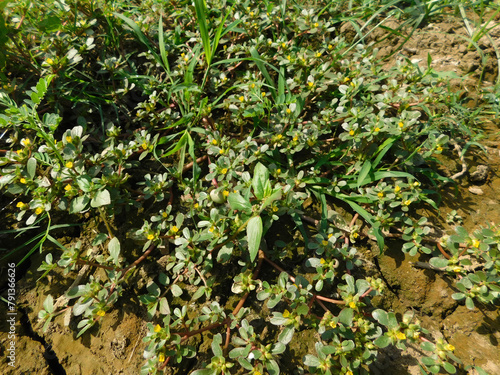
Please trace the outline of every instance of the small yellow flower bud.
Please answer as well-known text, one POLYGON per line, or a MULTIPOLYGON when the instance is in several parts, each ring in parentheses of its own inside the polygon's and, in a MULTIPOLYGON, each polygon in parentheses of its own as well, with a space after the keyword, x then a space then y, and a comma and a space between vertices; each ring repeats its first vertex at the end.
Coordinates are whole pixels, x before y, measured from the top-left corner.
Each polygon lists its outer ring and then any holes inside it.
POLYGON ((148 240, 153 240, 155 236, 153 235, 155 234, 149 234, 147 237, 148 240))
POLYGON ((225 174, 229 171, 228 170, 227 168, 223 168, 221 171, 221 174, 225 174))
POLYGON ((171 228, 171 230, 173 233, 177 233, 179 231, 178 227, 174 226, 171 228))
POLYGON ((69 161, 67 162, 66 162, 65 166, 67 166, 65 167, 69 169, 73 168, 73 162, 69 161))
POLYGON ((154 332, 157 333, 161 331, 161 327, 158 323, 154 328, 154 332))
POLYGON ((240 96, 239 98, 240 102, 244 102, 245 99, 244 96, 240 96))
POLYGON ((105 311, 104 310, 100 310, 96 312, 96 315, 103 317, 105 315, 105 311))
POLYGON ((25 178, 21 178, 20 181, 21 184, 26 184, 27 182, 27 180, 25 178))
POLYGON ((44 211, 42 207, 37 207, 35 211, 35 214, 38 215, 39 215, 44 211))

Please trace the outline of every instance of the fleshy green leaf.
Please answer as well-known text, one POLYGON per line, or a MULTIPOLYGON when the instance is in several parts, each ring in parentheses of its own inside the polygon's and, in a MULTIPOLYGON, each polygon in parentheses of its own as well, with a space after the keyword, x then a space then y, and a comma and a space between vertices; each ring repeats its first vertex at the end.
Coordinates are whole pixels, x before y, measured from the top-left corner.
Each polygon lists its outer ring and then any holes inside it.
POLYGON ((260 216, 253 216, 249 221, 247 227, 247 231, 248 245, 250 257, 250 260, 253 262, 257 256, 262 236, 263 231, 263 227, 262 220, 260 216))

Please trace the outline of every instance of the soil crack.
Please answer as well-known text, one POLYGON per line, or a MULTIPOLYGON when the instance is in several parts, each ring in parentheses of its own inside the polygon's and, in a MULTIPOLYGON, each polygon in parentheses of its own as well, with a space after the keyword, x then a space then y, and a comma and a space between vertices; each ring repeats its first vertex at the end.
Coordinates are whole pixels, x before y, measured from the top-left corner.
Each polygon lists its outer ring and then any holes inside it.
POLYGON ((398 297, 399 297, 397 290, 389 283, 381 269, 377 256, 373 259, 374 261, 374 263, 379 273, 381 278, 384 282, 389 290, 390 291, 395 295, 398 297))
POLYGON ((18 308, 21 314, 20 322, 25 331, 27 336, 33 340, 38 342, 42 344, 45 350, 43 356, 45 359, 50 370, 53 375, 66 375, 66 371, 60 363, 56 353, 52 350, 52 346, 46 342, 44 338, 34 331, 26 310, 22 308, 18 308))

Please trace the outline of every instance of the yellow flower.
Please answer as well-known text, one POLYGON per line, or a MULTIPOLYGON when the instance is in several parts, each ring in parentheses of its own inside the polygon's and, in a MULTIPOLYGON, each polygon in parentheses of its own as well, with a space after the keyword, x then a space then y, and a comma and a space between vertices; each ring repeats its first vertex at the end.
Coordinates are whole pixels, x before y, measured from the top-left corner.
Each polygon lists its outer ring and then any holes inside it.
POLYGON ((24 146, 28 147, 31 143, 30 139, 26 138, 21 141, 21 142, 24 146))
POLYGON ((480 242, 476 239, 475 238, 472 242, 472 246, 475 248, 479 248, 480 244, 480 242))
POLYGON ((344 79, 344 83, 346 83, 350 81, 350 78, 349 77, 345 77, 344 79))
POLYGON ((219 155, 220 153, 221 155, 225 153, 225 151, 222 147, 219 151, 219 155))
POLYGON ((218 143, 219 142, 215 139, 213 139, 212 142, 213 145, 217 145, 218 143))
POLYGON ((164 362, 165 360, 165 355, 162 353, 161 353, 158 358, 159 362, 164 362))
POLYGON ((227 168, 223 168, 221 171, 221 174, 225 174, 229 171, 228 170, 227 168))
POLYGON ((252 83, 250 87, 253 89, 254 89, 256 85, 254 84, 256 83, 252 83))
POLYGON ((209 229, 209 232, 213 232, 215 229, 214 225, 213 227, 212 225, 209 229))
POLYGON ((255 371, 254 369, 253 375, 262 375, 260 371, 256 369, 255 371))
POLYGON ((381 129, 378 127, 377 126, 374 130, 375 132, 379 132, 381 129))
POLYGON ((37 207, 35 211, 35 214, 38 215, 39 215, 44 211, 42 207, 37 207))
POLYGON ((158 323, 154 328, 154 332, 157 333, 161 331, 161 327, 158 323))
POLYGON ((353 309, 357 308, 356 307, 356 303, 354 301, 350 301, 352 302, 349 302, 349 307, 353 309))
POLYGON ((316 55, 317 58, 321 57, 322 53, 321 55, 321 52, 317 52, 316 55))
POLYGON ((55 62, 50 58, 47 58, 46 63, 47 61, 47 64, 51 65, 55 62))
POLYGON ((19 155, 23 152, 23 149, 20 149, 15 152, 19 155))
POLYGON ((198 209, 199 208, 199 204, 197 203, 195 203, 194 206, 195 209, 198 209))
POLYGON ((278 168, 276 171, 277 174, 280 174, 281 173, 281 169, 278 168))
POLYGON ((72 188, 71 184, 67 184, 64 188, 65 191, 70 191, 72 188))
POLYGON ((286 43, 284 42, 281 44, 282 48, 286 48, 286 43))
POLYGON ((265 97, 267 95, 265 94, 267 93, 263 92, 261 93, 262 97, 265 97))
POLYGON ((25 178, 21 178, 20 181, 20 183, 24 184, 28 183, 27 182, 25 178))
POLYGON ((149 234, 147 237, 148 240, 153 240, 155 236, 153 235, 155 234, 149 234))
POLYGON ((96 312, 96 315, 103 317, 105 315, 105 311, 104 310, 100 310, 96 312))
POLYGON ((352 233, 352 235, 353 238, 358 238, 359 236, 360 235, 356 232, 352 233))
POLYGON ((399 185, 396 185, 394 189, 395 194, 396 193, 400 192, 401 188, 399 185))
POLYGON ((313 26, 316 28, 319 26, 319 23, 316 22, 316 24, 315 22, 313 26))
POLYGON ((328 46, 329 51, 330 50, 334 49, 333 48, 333 47, 330 43, 328 46))
POLYGON ((171 230, 173 233, 177 233, 179 231, 178 227, 174 226, 171 228, 171 230))
POLYGON ((326 263, 325 259, 321 258, 320 260, 320 264, 325 264, 326 263))
POLYGON ((398 124, 399 128, 403 128, 404 127, 404 123, 403 122, 399 122, 398 124))
POLYGON ((328 238, 334 237, 333 236, 333 235, 331 232, 329 235, 328 233, 328 238))
POLYGON ((328 241, 327 240, 323 240, 322 243, 323 246, 327 246, 328 245, 328 241))
POLYGON ((27 205, 26 204, 22 202, 18 202, 16 206, 17 208, 21 208, 23 210, 25 209, 27 205))
POLYGON ((453 272, 458 273, 459 273, 463 270, 459 267, 455 267, 454 269, 453 267, 453 272))
POLYGON ((168 213, 166 212, 162 212, 162 216, 163 218, 167 218, 168 217, 168 213))
POLYGON ((240 96, 239 98, 240 102, 244 102, 245 99, 244 96, 240 96))
POLYGON ((350 136, 354 136, 355 133, 354 130, 350 130, 349 133, 350 136))
POLYGON ((224 190, 222 194, 223 194, 224 197, 227 197, 229 195, 229 191, 225 190, 224 190))
POLYGON ((406 339, 406 335, 402 332, 397 332, 396 334, 396 338, 399 340, 404 340, 406 339))
POLYGON ((413 202, 410 200, 404 200, 406 201, 402 202, 403 205, 408 206, 413 202))
POLYGON ((383 198, 384 196, 384 192, 380 192, 377 194, 379 198, 383 198))
POLYGON ((292 140, 295 142, 298 140, 298 136, 296 135, 295 135, 292 140))
POLYGON ((250 12, 250 17, 253 17, 254 16, 254 12, 250 12))
POLYGON ((148 145, 145 141, 143 144, 142 142, 141 148, 142 146, 143 150, 147 150, 148 149, 148 145))
POLYGON ((448 343, 445 347, 446 350, 449 351, 454 351, 455 349, 455 347, 453 345, 449 344, 448 343))
POLYGON ((276 206, 273 206, 272 209, 273 212, 276 212, 280 209, 276 206))
POLYGON ((67 143, 71 143, 72 141, 72 137, 70 136, 66 136, 65 139, 67 143))
POLYGON ((69 161, 67 162, 66 162, 65 166, 67 166, 65 167, 69 169, 73 168, 73 162, 69 161))
POLYGON ((416 180, 413 184, 414 187, 419 187, 420 185, 421 184, 417 181, 416 180))
POLYGON ((443 147, 440 145, 439 144, 436 148, 437 151, 439 152, 443 151, 443 147))
POLYGON ((307 83, 310 88, 312 88, 314 86, 314 82, 310 81, 307 82, 309 83, 307 83))
POLYGON ((288 318, 290 316, 290 312, 286 309, 285 309, 282 315, 283 315, 284 318, 288 318))

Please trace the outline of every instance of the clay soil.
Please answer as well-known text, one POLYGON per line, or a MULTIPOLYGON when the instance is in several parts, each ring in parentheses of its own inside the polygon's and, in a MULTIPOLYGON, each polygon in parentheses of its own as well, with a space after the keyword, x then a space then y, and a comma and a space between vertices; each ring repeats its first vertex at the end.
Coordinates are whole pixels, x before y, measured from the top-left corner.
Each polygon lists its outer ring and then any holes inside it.
MULTIPOLYGON (((0 374, 69 374, 73 375, 126 374, 138 374, 144 362, 142 355, 144 348, 142 340, 146 332, 146 313, 137 298, 143 285, 131 285, 112 311, 103 317, 100 328, 91 330, 76 340, 76 325, 70 320, 66 326, 64 316, 58 317, 45 334, 37 323, 37 315, 47 294, 58 296, 64 294, 71 282, 56 271, 50 277, 37 282, 42 273, 36 270, 46 255, 35 253, 24 268, 18 267, 17 369, 10 368, 6 359, 8 325, 4 320, 0 320, 0 352, 3 358, 0 364, 0 374)), ((377 258, 369 248, 362 250, 370 273, 383 278, 387 284, 386 296, 374 302, 380 306, 400 314, 412 309, 435 340, 441 336, 457 348, 455 353, 467 365, 474 364, 480 366, 490 374, 500 374, 500 306, 477 305, 476 309, 468 310, 463 304, 452 300, 453 282, 449 277, 434 271, 416 268, 410 262, 429 260, 423 256, 412 257, 404 255, 398 241, 389 241, 389 248, 383 256, 377 258)), ((439 212, 421 208, 443 232, 452 232, 453 226, 446 223, 446 215, 454 209, 463 219, 463 226, 470 231, 493 222, 500 223, 500 177, 498 173, 500 165, 500 140, 497 118, 483 124, 487 152, 471 148, 466 158, 468 172, 457 181, 457 186, 447 185, 441 192, 443 201, 439 212), (489 166, 489 174, 479 185, 483 195, 473 194, 468 189, 475 184, 467 177, 480 165, 489 166)), ((388 66, 398 59, 408 58, 426 67, 428 54, 432 55, 432 66, 438 71, 453 71, 464 77, 471 99, 471 106, 476 105, 477 99, 474 92, 480 79, 485 84, 493 82, 498 74, 492 46, 486 38, 477 43, 482 49, 481 54, 476 50, 467 48, 465 28, 458 19, 445 17, 430 24, 422 25, 401 50, 384 61, 388 66), (486 63, 480 54, 487 57, 486 63)), ((393 349, 381 351, 377 362, 369 368, 372 374, 419 374, 417 359, 422 356, 418 348, 410 348, 406 353, 393 349)), ((291 348, 282 362, 282 373, 295 374, 301 357, 311 351, 316 338, 305 332, 300 345, 291 348)), ((451 176, 461 170, 461 164, 451 149, 440 167, 443 174, 451 176)), ((392 55, 400 39, 386 39, 380 46, 379 57, 392 55)), ((85 236, 85 232, 64 232, 58 240, 67 244, 85 236)), ((159 266, 146 266, 138 272, 146 280, 156 276, 159 266)), ((186 367, 170 370, 166 373, 188 374, 199 358, 186 367)), ((195 344, 203 357, 205 352, 210 350, 201 336, 195 344)), ((494 40, 500 43, 500 25, 490 32, 494 40)), ((0 305, 0 315, 5 316, 5 303, 0 305)), ((380 38, 382 34, 373 33, 372 40, 380 38)), ((347 24, 342 31, 347 34, 350 28, 347 24)), ((0 287, 5 295, 5 282, 0 287)), ((2 243, 12 239, 1 238, 2 243)), ((3 271, 2 282, 6 279, 3 271)))

